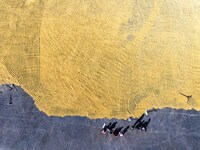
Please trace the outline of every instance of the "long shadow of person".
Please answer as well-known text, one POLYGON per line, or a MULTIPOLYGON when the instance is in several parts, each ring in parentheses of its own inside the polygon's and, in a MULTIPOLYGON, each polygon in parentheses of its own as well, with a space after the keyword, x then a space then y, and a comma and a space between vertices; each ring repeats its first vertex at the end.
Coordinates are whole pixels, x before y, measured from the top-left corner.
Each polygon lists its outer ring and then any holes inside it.
POLYGON ((144 122, 142 126, 141 125, 141 130, 146 132, 147 131, 147 127, 149 124, 151 120, 150 118, 148 121, 144 122))
POLYGON ((105 125, 105 122, 102 128, 104 129, 101 130, 103 134, 106 134, 108 130, 108 129, 111 125, 111 123, 110 123, 107 125, 105 125))
POLYGON ((144 114, 137 120, 136 121, 132 127, 131 126, 132 131, 137 125, 141 123, 142 119, 144 118, 144 114))
POLYGON ((124 135, 128 130, 130 126, 127 126, 124 130, 120 131, 119 134, 121 137, 124 136, 124 135))
POLYGON ((115 136, 118 136, 123 127, 123 126, 116 128, 113 132, 114 137, 115 136))
POLYGON ((115 122, 111 124, 108 128, 108 130, 110 133, 111 134, 113 133, 113 129, 116 127, 117 122, 115 122))
POLYGON ((136 129, 140 130, 143 125, 145 122, 144 120, 142 121, 135 126, 136 129))

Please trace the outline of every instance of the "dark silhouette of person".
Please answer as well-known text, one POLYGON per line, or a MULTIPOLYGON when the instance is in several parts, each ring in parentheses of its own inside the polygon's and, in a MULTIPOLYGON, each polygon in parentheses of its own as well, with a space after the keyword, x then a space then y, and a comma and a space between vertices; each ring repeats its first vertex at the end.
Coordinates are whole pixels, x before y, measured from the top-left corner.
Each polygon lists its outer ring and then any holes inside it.
POLYGON ((146 132, 147 131, 147 127, 151 120, 150 118, 148 121, 144 122, 142 126, 141 125, 141 130, 146 132))
POLYGON ((11 85, 6 85, 9 89, 10 87, 10 91, 14 90, 13 89, 13 88, 17 91, 18 91, 15 85, 13 84, 11 85))
POLYGON ((118 136, 123 127, 124 126, 120 127, 119 127, 114 130, 113 133, 114 136, 118 136))
POLYGON ((10 94, 9 103, 10 104, 12 104, 12 94, 10 94))
POLYGON ((119 134, 120 136, 124 136, 124 135, 128 130, 130 126, 127 126, 124 130, 120 131, 119 134))
POLYGON ((108 128, 108 132, 109 131, 111 135, 113 131, 113 130, 116 126, 117 122, 112 123, 108 128))
POLYGON ((144 116, 144 113, 134 124, 131 128, 133 130, 136 126, 137 125, 141 122, 144 116))
POLYGON ((111 123, 109 123, 109 124, 104 126, 102 130, 103 135, 104 134, 108 131, 108 127, 110 127, 111 123))
POLYGON ((192 98, 192 95, 189 95, 189 96, 182 93, 179 93, 182 95, 186 97, 188 101, 192 98))
POLYGON ((145 121, 144 120, 142 121, 135 126, 136 129, 141 129, 141 128, 143 125, 145 121))

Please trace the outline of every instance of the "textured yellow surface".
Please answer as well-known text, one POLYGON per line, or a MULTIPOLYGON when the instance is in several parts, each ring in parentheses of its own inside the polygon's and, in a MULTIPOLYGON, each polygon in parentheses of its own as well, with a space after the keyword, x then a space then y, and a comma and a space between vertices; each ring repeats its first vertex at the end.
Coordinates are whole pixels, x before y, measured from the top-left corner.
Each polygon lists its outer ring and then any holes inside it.
POLYGON ((93 118, 110 117, 126 118, 132 115, 137 116, 144 112, 146 109, 154 107, 159 108, 167 107, 191 109, 191 108, 200 109, 199 103, 200 97, 200 1, 196 0, 79 0, 0 0, 0 72, 0 83, 14 83, 20 85, 32 96, 40 110, 50 115, 64 116, 67 115, 76 115, 87 116, 93 118), (187 102, 187 98, 179 94, 179 91, 187 95, 192 95, 193 99, 187 102))

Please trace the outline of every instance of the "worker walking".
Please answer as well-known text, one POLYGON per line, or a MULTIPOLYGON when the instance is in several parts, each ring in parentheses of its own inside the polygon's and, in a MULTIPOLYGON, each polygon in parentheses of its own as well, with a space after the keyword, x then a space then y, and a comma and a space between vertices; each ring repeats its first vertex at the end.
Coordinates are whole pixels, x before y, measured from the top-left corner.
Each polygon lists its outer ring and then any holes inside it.
POLYGON ((113 133, 114 136, 118 136, 123 127, 124 126, 120 127, 119 127, 114 130, 113 133))
POLYGON ((128 131, 129 127, 128 125, 124 130, 120 131, 119 134, 121 137, 125 135, 124 134, 128 131))

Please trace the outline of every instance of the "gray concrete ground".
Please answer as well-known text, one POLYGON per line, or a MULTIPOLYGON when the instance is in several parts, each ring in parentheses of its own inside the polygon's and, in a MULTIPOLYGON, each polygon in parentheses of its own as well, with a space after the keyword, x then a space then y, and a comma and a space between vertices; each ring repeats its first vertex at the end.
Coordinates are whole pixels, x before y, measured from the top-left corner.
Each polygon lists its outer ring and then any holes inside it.
POLYGON ((98 119, 92 120, 85 117, 80 117, 76 116, 72 117, 68 116, 64 117, 48 116, 37 109, 32 98, 19 87, 17 87, 17 91, 14 89, 10 90, 10 88, 5 85, 0 85, 0 92, 0 150, 136 150, 177 150, 196 150, 200 149, 200 112, 193 110, 187 111, 182 109, 178 110, 166 108, 150 113, 149 116, 145 116, 146 119, 151 118, 151 121, 146 132, 129 130, 124 137, 115 138, 111 135, 105 136, 101 134, 100 130, 104 122, 108 123, 112 121, 119 121, 118 126, 134 125, 135 120, 129 122, 125 120, 120 120, 114 119, 110 120, 106 119, 98 119), (12 104, 10 104, 9 97, 12 92, 12 104))

